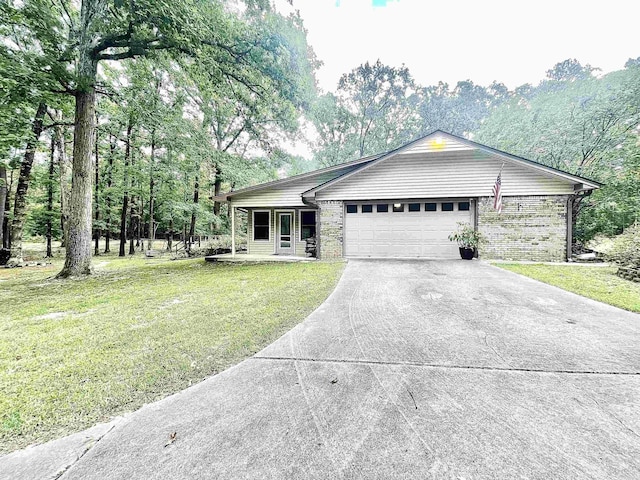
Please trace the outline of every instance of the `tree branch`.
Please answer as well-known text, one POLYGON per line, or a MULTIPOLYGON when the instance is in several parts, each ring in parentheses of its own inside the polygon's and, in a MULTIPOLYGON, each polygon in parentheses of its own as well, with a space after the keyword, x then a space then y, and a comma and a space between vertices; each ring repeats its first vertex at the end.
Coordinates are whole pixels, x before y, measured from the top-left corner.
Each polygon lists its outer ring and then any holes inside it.
POLYGON ((44 125, 42 130, 45 131, 51 128, 58 126, 73 126, 76 124, 72 122, 55 122, 45 126, 44 125))

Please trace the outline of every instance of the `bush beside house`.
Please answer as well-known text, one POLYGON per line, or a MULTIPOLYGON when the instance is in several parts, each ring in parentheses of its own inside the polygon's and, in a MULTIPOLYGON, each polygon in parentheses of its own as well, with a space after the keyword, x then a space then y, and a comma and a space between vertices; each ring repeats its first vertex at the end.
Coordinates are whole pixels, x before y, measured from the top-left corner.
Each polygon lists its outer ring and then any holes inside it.
POLYGON ((638 282, 640 282, 640 223, 636 223, 626 229, 625 232, 613 239, 606 255, 606 257, 610 262, 614 263, 619 267, 617 273, 620 277, 638 282))

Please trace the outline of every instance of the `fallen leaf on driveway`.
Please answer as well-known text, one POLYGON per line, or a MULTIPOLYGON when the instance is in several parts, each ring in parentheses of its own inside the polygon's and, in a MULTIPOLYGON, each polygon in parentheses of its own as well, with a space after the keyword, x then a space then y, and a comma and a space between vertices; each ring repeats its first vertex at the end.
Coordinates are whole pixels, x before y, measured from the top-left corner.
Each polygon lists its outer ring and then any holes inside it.
POLYGON ((166 447, 170 445, 175 442, 177 436, 177 432, 172 432, 169 436, 169 441, 163 446, 166 447))

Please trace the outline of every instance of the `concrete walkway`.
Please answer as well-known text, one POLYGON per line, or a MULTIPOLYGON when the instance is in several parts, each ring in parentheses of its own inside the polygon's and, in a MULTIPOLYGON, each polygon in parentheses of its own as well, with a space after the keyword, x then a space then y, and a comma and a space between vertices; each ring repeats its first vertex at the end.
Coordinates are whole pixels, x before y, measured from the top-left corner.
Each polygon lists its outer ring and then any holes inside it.
MULTIPOLYGON (((334 294, 304 322, 251 359, 197 385, 121 419, 61 475, 60 479, 303 479, 424 478, 640 479, 640 316, 610 307, 475 261, 360 261, 350 261, 334 294)), ((0 478, 46 478, 54 472, 39 470, 34 460, 29 477, 19 475, 25 460, 23 451, 0 459, 0 478)))

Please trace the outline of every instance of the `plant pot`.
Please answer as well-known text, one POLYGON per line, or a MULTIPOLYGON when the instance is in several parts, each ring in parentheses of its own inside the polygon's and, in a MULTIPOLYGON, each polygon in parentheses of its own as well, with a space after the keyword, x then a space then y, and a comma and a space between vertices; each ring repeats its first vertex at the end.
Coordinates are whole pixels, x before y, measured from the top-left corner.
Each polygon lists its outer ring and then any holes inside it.
POLYGON ((459 250, 461 258, 465 260, 471 260, 475 257, 476 250, 475 248, 459 247, 459 250))

